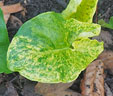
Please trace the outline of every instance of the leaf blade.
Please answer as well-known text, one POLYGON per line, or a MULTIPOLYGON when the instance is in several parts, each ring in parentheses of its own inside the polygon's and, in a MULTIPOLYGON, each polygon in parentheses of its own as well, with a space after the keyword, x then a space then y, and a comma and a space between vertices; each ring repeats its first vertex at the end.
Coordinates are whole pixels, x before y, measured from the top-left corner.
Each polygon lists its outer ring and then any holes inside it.
POLYGON ((80 4, 82 0, 70 0, 70 1, 67 7, 62 13, 63 17, 66 19, 72 18, 75 13, 76 13, 77 9, 77 8, 80 4))
POLYGON ((75 18, 80 21, 83 22, 87 22, 92 23, 92 21, 94 14, 95 13, 98 0, 82 0, 81 4, 79 5, 77 11, 74 16, 74 18, 75 18))
POLYGON ((97 36, 99 35, 101 30, 101 26, 97 24, 91 23, 81 22, 75 19, 71 18, 71 19, 66 20, 65 26, 70 32, 68 36, 68 39, 71 44, 73 44, 71 43, 78 39, 85 38, 87 38, 97 36))
POLYGON ((98 21, 98 25, 99 24, 103 27, 113 29, 111 22, 108 23, 110 24, 106 23, 103 19, 101 19, 98 21))
POLYGON ((10 70, 18 72, 23 76, 31 80, 46 83, 55 83, 64 82, 64 83, 73 81, 77 78, 81 71, 85 69, 89 63, 93 61, 99 55, 103 49, 103 43, 100 43, 94 40, 87 39, 83 39, 83 38, 78 41, 75 41, 74 45, 72 46, 76 49, 72 49, 71 46, 73 42, 69 43, 68 40, 68 36, 70 31, 65 27, 64 27, 66 22, 65 18, 64 20, 61 14, 52 12, 49 12, 41 14, 27 22, 22 26, 12 41, 11 45, 9 46, 8 53, 8 66, 10 70), (75 46, 77 44, 80 46, 75 46), (78 50, 81 48, 80 52, 78 50), (84 45, 83 49, 81 46, 83 46, 84 45), (89 50, 86 49, 88 48, 89 50))
POLYGON ((7 64, 6 59, 7 51, 9 44, 8 34, 7 31, 5 22, 3 16, 2 10, 0 8, 0 67, 1 65, 0 69, 0 73, 6 72, 4 73, 10 73, 11 71, 7 68, 7 64))

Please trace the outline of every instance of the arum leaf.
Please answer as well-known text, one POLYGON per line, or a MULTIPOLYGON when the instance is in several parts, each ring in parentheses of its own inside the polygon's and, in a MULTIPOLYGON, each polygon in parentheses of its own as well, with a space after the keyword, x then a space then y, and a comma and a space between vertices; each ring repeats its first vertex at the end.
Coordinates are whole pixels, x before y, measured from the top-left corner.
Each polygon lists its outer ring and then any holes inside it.
POLYGON ((65 27, 70 31, 68 37, 68 41, 71 43, 75 41, 73 40, 81 39, 82 38, 86 38, 90 37, 97 36, 100 34, 101 29, 100 25, 96 24, 90 23, 81 22, 75 19, 71 18, 71 19, 66 20, 65 27))
MULTIPOLYGON (((12 42, 9 47, 8 52, 8 66, 10 70, 19 72, 21 75, 31 80, 46 83, 57 83, 62 82, 66 83, 67 82, 71 82, 77 78, 81 71, 85 69, 89 63, 90 64, 94 59, 96 59, 98 55, 102 52, 103 48, 103 43, 99 43, 99 42, 95 40, 91 40, 87 38, 85 38, 89 36, 82 37, 82 38, 78 40, 78 39, 73 42, 69 41, 72 40, 67 38, 70 37, 71 32, 69 28, 67 26, 67 20, 65 20, 61 14, 52 12, 47 12, 42 14, 41 14, 30 20, 24 24, 23 25, 18 32, 12 41, 12 42), (71 45, 72 46, 74 47, 72 49, 71 45)), ((88 30, 86 29, 86 26, 90 27, 90 26, 87 25, 87 22, 85 27, 79 22, 75 23, 83 27, 76 28, 75 33, 79 31, 81 33, 88 30)), ((91 26, 92 27, 88 29, 89 31, 95 34, 99 33, 97 29, 97 33, 93 30, 97 27, 92 24, 90 24, 91 26)), ((77 38, 80 35, 76 35, 77 38)), ((71 22, 70 25, 71 27, 71 22)))
POLYGON ((8 68, 7 69, 6 58, 7 51, 9 44, 9 42, 8 35, 5 23, 3 16, 2 10, 0 8, 0 73, 4 73, 2 72, 7 73, 9 73, 10 72, 8 68))
POLYGON ((77 8, 80 4, 82 0, 70 0, 70 1, 67 7, 62 13, 63 17, 67 19, 72 18, 70 17, 74 17, 72 16, 76 13, 77 9, 77 8))
POLYGON ((95 12, 96 11, 96 7, 98 0, 70 0, 70 2, 66 9, 64 10, 62 14, 63 14, 63 16, 67 19, 71 18, 75 18, 80 21, 83 22, 87 22, 91 23, 95 12))
POLYGON ((82 0, 81 4, 78 6, 77 12, 76 12, 74 17, 78 20, 82 22, 87 22, 91 23, 93 18, 94 14, 95 13, 98 0, 82 0))

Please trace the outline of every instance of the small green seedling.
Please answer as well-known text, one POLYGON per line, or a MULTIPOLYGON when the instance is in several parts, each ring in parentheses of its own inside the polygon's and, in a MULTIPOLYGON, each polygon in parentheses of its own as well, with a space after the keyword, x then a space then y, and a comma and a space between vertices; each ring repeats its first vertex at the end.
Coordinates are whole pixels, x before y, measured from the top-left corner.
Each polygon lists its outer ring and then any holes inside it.
POLYGON ((113 29, 113 16, 112 16, 107 24, 103 19, 102 19, 98 21, 98 25, 99 24, 103 27, 111 29, 113 29))
POLYGON ((103 42, 99 42, 96 40, 90 40, 89 37, 98 36, 100 32, 101 28, 100 25, 92 23, 93 16, 96 9, 96 7, 98 0, 70 0, 70 2, 66 9, 61 13, 50 12, 46 12, 39 15, 35 17, 28 21, 24 24, 22 26, 14 37, 8 49, 7 58, 8 67, 11 71, 16 72, 18 72, 23 76, 31 80, 46 83, 57 83, 62 82, 64 83, 71 82, 76 79, 81 72, 82 71, 103 51, 103 42))
POLYGON ((9 69, 7 67, 6 59, 8 47, 9 45, 9 41, 8 34, 5 22, 3 18, 3 14, 0 8, 0 73, 4 73, 2 72, 6 73, 10 73, 9 69))

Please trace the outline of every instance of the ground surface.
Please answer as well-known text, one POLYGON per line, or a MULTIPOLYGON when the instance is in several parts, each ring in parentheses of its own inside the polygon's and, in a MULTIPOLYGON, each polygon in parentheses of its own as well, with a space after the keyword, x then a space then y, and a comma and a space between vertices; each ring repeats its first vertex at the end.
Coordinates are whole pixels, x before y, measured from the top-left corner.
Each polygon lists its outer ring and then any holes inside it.
MULTIPOLYGON (((5 0, 5 4, 7 5, 14 4, 18 2, 21 2, 24 7, 27 11, 24 17, 20 14, 20 12, 13 14, 14 15, 20 19, 23 23, 33 17, 41 13, 48 11, 52 11, 61 12, 64 8, 65 10, 66 5, 68 4, 69 0, 5 0)), ((34 90, 33 90, 36 83, 37 82, 32 82, 22 77, 17 73, 14 73, 9 75, 3 74, 0 75, 0 96, 34 96, 39 96, 39 95, 34 93, 34 90), (13 89, 14 93, 9 94, 13 89), (16 95, 17 94, 19 95, 16 95)), ((108 21, 111 15, 112 17, 113 15, 113 0, 99 0, 98 8, 97 13, 94 18, 94 22, 98 22, 96 21, 102 18, 106 21, 108 21)), ((105 49, 113 51, 113 40, 112 35, 113 37, 113 31, 109 29, 102 28, 102 30, 107 31, 109 35, 103 35, 104 33, 99 37, 97 38, 101 41, 105 41, 105 49), (110 39, 110 42, 106 41, 110 39), (108 39, 105 39, 106 38, 108 39)), ((19 28, 19 26, 15 27, 12 26, 10 20, 9 20, 7 25, 10 39, 11 41, 13 37, 16 33, 19 28)), ((113 74, 108 70, 106 70, 107 77, 105 78, 105 82, 107 83, 110 88, 113 94, 113 74)), ((80 81, 82 77, 83 73, 82 73, 72 86, 71 89, 78 92, 81 92, 80 87, 80 81)))

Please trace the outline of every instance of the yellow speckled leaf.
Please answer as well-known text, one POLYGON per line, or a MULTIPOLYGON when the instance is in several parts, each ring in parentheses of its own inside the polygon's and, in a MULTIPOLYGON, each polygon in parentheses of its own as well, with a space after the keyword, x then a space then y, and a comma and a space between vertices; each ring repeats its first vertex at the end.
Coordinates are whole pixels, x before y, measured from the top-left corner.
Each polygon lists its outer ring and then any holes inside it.
POLYGON ((76 19, 82 22, 87 22, 91 23, 93 18, 94 14, 95 13, 98 0, 82 0, 81 4, 79 5, 77 11, 74 16, 76 19))
POLYGON ((74 18, 82 22, 87 22, 91 23, 93 18, 94 14, 95 13, 98 0, 70 0, 70 2, 66 9, 62 12, 62 13, 64 17, 64 18, 69 19, 70 18, 74 18))
POLYGON ((80 4, 82 0, 70 0, 70 1, 67 7, 62 13, 63 17, 67 19, 72 18, 70 17, 74 17, 73 16, 76 12, 78 7, 80 4))
POLYGON ((101 43, 95 40, 91 40, 87 38, 90 37, 97 35, 100 31, 100 26, 93 24, 83 23, 76 20, 65 20, 61 14, 53 12, 47 12, 42 14, 41 14, 26 22, 20 29, 16 35, 13 39, 9 47, 8 52, 8 66, 10 70, 18 72, 23 76, 31 80, 46 83, 57 83, 61 82, 65 83, 67 82, 71 82, 77 78, 81 71, 83 71, 87 66, 89 64, 95 59, 96 59, 98 55, 102 52, 103 48, 103 43, 101 43), (90 32, 91 35, 87 34, 87 36, 81 35, 79 35, 85 32, 90 32), (76 26, 77 27, 72 27, 72 24, 76 26), (77 37, 82 37, 80 38, 76 40, 77 37), (75 40, 70 38, 75 38, 75 40), (75 34, 72 33, 74 32, 75 34))

